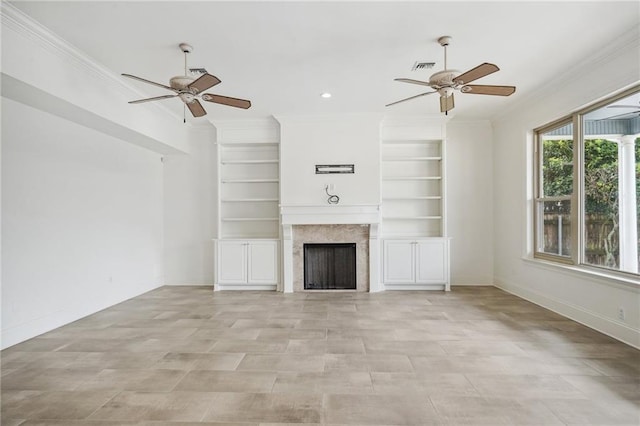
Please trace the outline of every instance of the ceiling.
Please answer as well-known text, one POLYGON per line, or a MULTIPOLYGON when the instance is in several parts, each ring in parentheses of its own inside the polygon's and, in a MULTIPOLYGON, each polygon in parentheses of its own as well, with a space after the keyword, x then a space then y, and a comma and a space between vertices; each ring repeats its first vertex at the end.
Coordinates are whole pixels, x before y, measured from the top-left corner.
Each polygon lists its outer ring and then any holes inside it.
MULTIPOLYGON (((639 7, 637 1, 539 2, 400 2, 394 1, 360 2, 265 2, 69 1, 13 1, 14 5, 115 73, 128 73, 165 84, 171 76, 183 74, 184 62, 178 43, 188 42, 195 48, 189 59, 189 67, 204 67, 223 82, 207 92, 252 100, 252 109, 244 110, 203 102, 210 119, 253 118, 281 114, 337 114, 348 113, 439 114, 439 99, 435 94, 386 108, 385 104, 431 90, 427 87, 392 81, 397 77, 428 80, 430 74, 443 68, 443 50, 436 40, 444 34, 454 37, 448 51, 448 67, 465 71, 483 62, 499 65, 500 71, 475 82, 479 84, 516 85, 517 92, 508 98, 456 93, 456 108, 452 111, 455 118, 484 119, 495 117, 555 79, 567 78, 567 72, 622 34, 640 24, 639 7), (436 62, 433 70, 411 71, 416 60, 436 62), (329 91, 333 96, 327 100, 319 96, 329 91)), ((153 96, 168 94, 163 89, 128 80, 129 84, 153 96)), ((175 98, 161 101, 177 115, 182 115, 182 103, 175 98)))

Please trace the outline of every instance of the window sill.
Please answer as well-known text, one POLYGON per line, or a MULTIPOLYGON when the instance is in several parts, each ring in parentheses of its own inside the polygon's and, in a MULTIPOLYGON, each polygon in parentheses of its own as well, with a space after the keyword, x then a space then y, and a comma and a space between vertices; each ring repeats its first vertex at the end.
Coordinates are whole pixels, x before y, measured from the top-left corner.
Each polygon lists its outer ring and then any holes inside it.
POLYGON ((599 269, 582 266, 578 266, 560 263, 537 258, 527 257, 523 257, 522 260, 531 265, 539 268, 562 273, 576 277, 583 277, 599 283, 613 286, 619 288, 630 289, 640 293, 640 279, 620 274, 612 273, 599 269))

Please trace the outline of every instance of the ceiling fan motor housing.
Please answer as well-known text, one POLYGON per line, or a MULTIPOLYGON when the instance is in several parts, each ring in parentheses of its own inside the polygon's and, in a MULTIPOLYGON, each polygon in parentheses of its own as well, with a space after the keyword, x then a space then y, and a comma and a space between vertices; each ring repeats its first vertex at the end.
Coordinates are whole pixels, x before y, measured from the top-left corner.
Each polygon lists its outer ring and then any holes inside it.
POLYGON ((449 69, 437 72, 430 77, 429 82, 430 85, 435 88, 448 87, 452 87, 456 85, 452 80, 461 74, 458 70, 449 69))
POLYGON ((170 79, 170 87, 177 90, 186 90, 187 86, 191 84, 195 79, 194 77, 188 76, 175 76, 170 79))

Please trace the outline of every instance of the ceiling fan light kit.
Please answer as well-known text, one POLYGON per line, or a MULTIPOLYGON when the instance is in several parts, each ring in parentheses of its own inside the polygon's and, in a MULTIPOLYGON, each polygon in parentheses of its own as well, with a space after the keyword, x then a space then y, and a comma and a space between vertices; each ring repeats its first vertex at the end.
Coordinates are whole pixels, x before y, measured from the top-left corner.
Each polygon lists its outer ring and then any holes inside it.
POLYGON ((234 107, 244 109, 250 108, 251 102, 247 100, 212 94, 202 92, 220 83, 220 79, 206 72, 205 68, 197 69, 205 71, 197 77, 188 75, 187 59, 187 55, 193 51, 193 47, 186 43, 182 43, 178 46, 185 56, 184 65, 184 75, 175 76, 170 79, 168 86, 128 74, 121 74, 126 77, 163 88, 174 92, 176 94, 153 97, 128 102, 134 104, 171 98, 178 97, 190 111, 194 117, 200 117, 207 114, 198 99, 205 101, 234 107))
POLYGON ((484 63, 464 73, 447 67, 447 47, 450 43, 452 38, 449 36, 443 36, 438 39, 438 43, 444 48, 444 70, 432 74, 428 81, 423 81, 405 78, 396 78, 395 81, 427 86, 431 87, 433 91, 427 92, 397 101, 386 105, 387 107, 423 96, 435 93, 440 93, 440 110, 446 114, 455 107, 454 94, 456 90, 462 93, 504 96, 508 96, 514 93, 516 88, 511 86, 473 85, 467 84, 500 70, 496 65, 489 63, 484 63))

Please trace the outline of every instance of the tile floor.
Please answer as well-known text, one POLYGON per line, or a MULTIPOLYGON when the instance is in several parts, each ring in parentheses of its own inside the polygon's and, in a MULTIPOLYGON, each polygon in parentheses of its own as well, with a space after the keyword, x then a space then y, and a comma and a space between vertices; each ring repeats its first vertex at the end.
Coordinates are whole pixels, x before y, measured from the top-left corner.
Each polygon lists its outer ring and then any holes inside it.
POLYGON ((3 426, 68 425, 255 425, 304 424, 369 425, 640 425, 640 351, 493 287, 455 287, 452 292, 318 293, 212 292, 210 287, 163 287, 10 348, 1 353, 2 391, 1 413, 3 426))

